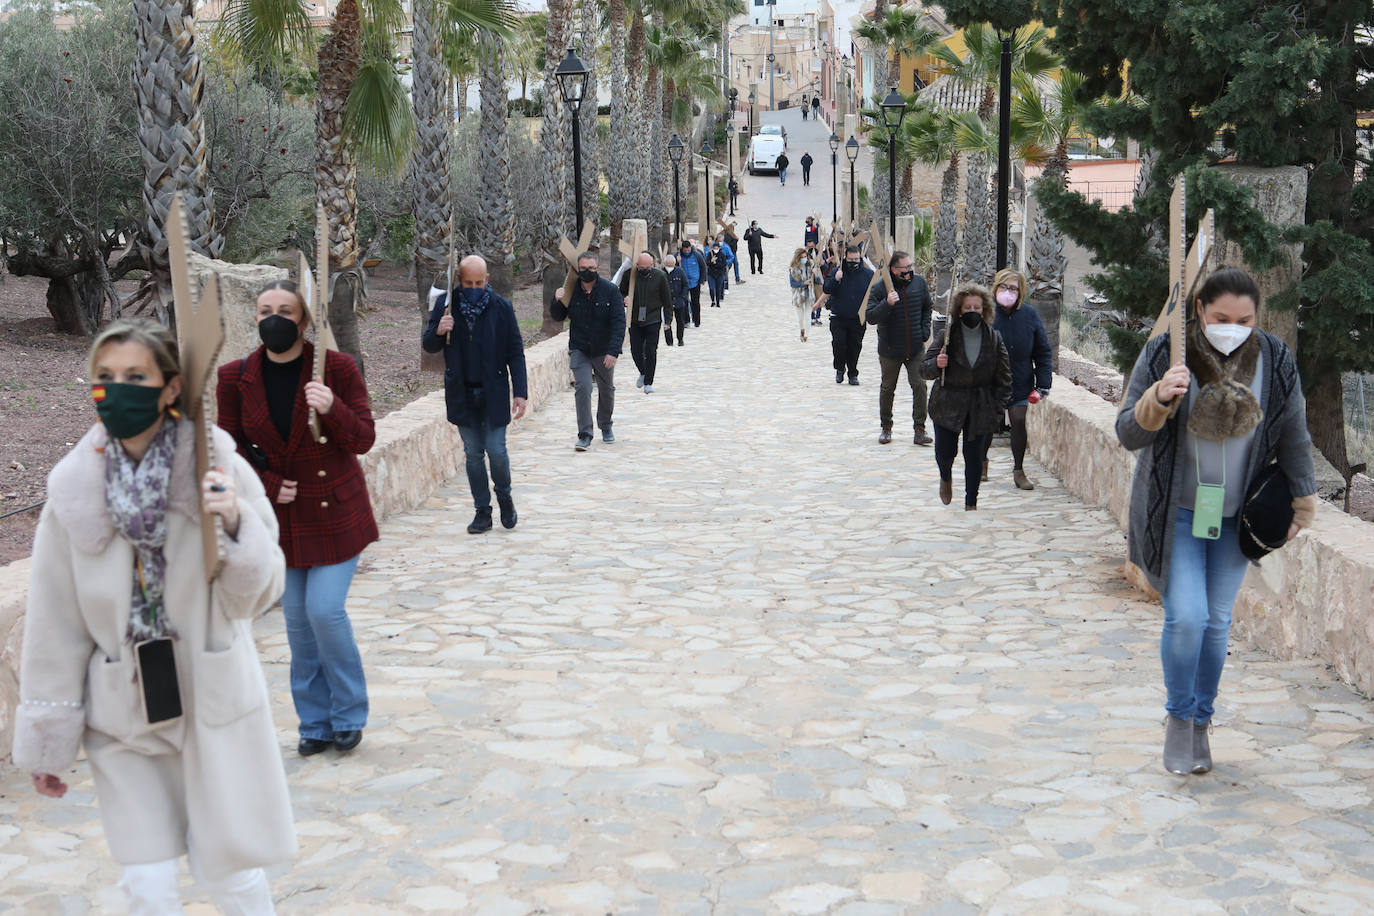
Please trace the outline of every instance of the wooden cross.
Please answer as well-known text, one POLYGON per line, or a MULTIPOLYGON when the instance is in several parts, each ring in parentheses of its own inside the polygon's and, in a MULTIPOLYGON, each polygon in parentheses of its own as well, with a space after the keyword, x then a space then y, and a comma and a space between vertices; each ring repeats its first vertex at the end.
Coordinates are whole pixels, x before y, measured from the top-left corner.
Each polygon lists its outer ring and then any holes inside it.
POLYGON ((619 243, 619 251, 629 259, 629 276, 628 291, 624 299, 628 323, 633 323, 633 305, 636 289, 636 274, 635 261, 640 253, 647 249, 647 236, 642 228, 635 226, 634 235, 629 239, 622 238, 619 243))
MULTIPOLYGON (((455 255, 457 212, 456 206, 451 206, 450 239, 448 258, 447 296, 446 300, 448 316, 454 317, 454 293, 456 282, 456 272, 455 255)), ((451 342, 451 329, 446 335, 446 344, 451 342)))
POLYGON ((666 261, 666 258, 673 253, 673 249, 665 242, 661 242, 658 246, 658 263, 661 268, 666 261))
POLYGON ((1209 209, 1200 220, 1197 235, 1191 248, 1185 252, 1186 238, 1186 183, 1183 175, 1179 175, 1170 201, 1169 232, 1170 276, 1170 289, 1168 297, 1150 335, 1150 340, 1167 331, 1170 335, 1170 366, 1185 362, 1186 345, 1185 330, 1187 307, 1195 287, 1202 274, 1216 236, 1214 211, 1209 209))
POLYGON ((585 220, 576 248, 565 236, 560 236, 559 249, 570 266, 564 284, 558 299, 566 305, 571 302, 572 293, 577 276, 577 261, 580 254, 588 250, 595 236, 596 228, 594 223, 590 220, 585 220))
MULTIPOLYGON (((328 349, 338 349, 329 321, 329 226, 323 206, 317 206, 317 230, 316 281, 312 286, 311 309, 313 318, 317 326, 317 339, 312 370, 312 380, 323 383, 328 349)), ((327 443, 327 438, 324 434, 315 407, 309 407, 308 423, 314 438, 321 444, 327 443)))
POLYGON ((736 229, 737 223, 733 221, 728 222, 724 217, 717 215, 717 223, 722 232, 733 237, 737 237, 736 229))
MULTIPOLYGON (((875 222, 868 234, 872 241, 872 249, 875 256, 875 276, 869 286, 869 290, 879 282, 883 283, 887 293, 892 293, 894 289, 888 264, 890 257, 890 249, 886 238, 875 222)), ((867 296, 865 296, 864 304, 860 309, 860 321, 865 320, 867 296)))
MULTIPOLYGON (((224 344, 225 332, 220 300, 218 275, 212 275, 197 303, 191 289, 188 232, 182 196, 178 192, 173 195, 167 228, 171 272, 182 375, 185 380, 185 401, 188 419, 194 424, 197 488, 210 469, 218 464, 212 431, 213 421, 209 380, 224 344)), ((213 582, 221 570, 224 559, 223 525, 219 515, 202 511, 200 515, 206 582, 213 582)))

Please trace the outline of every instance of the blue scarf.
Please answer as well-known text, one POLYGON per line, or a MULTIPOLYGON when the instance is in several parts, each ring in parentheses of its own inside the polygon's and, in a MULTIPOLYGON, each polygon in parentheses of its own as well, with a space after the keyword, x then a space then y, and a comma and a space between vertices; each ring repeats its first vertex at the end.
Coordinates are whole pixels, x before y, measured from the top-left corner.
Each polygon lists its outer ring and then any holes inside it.
POLYGON ((460 289, 456 291, 459 296, 459 309, 465 319, 470 330, 474 329, 477 320, 485 310, 490 300, 491 294, 491 289, 488 285, 481 290, 481 294, 473 303, 469 297, 463 294, 467 290, 460 289))

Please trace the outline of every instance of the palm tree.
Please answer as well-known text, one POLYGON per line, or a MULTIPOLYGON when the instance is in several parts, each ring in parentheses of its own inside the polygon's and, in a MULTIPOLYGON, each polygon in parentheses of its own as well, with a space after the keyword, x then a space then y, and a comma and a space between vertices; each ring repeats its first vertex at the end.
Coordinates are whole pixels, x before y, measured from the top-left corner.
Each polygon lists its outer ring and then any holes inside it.
MULTIPOLYGON (((450 109, 450 77, 445 65, 439 11, 441 0, 413 0, 412 97, 416 131, 414 155, 411 164, 414 194, 413 213, 415 236, 413 267, 421 321, 427 320, 428 289, 438 273, 446 268, 452 208, 449 172, 452 115, 450 109)), ((443 365, 440 359, 432 368, 443 365)))
POLYGON ((624 165, 630 189, 630 204, 625 215, 648 220, 649 175, 648 150, 652 123, 643 117, 646 93, 645 78, 646 31, 645 26, 646 9, 642 0, 631 0, 627 8, 629 19, 629 33, 627 42, 626 105, 634 126, 624 165))
POLYGON ((477 170, 480 188, 478 203, 479 249, 488 262, 493 289, 509 299, 512 291, 515 238, 515 214, 510 184, 508 119, 508 105, 504 66, 504 40, 499 34, 488 33, 480 39, 481 117, 480 150, 477 170))
POLYGON ((541 10, 526 14, 519 19, 515 37, 504 47, 505 57, 513 72, 518 74, 520 80, 522 109, 527 100, 529 75, 542 73, 544 68, 544 46, 548 23, 548 11, 541 10))
POLYGON ((887 11, 885 16, 867 20, 855 31, 855 35, 876 49, 882 47, 888 56, 887 86, 901 86, 901 62, 903 55, 918 57, 927 52, 940 38, 939 32, 923 24, 923 13, 898 7, 887 11))
MULTIPOLYGON (((570 116, 562 100, 555 71, 565 54, 572 31, 572 0, 548 0, 548 26, 545 38, 545 58, 541 146, 543 157, 544 247, 546 266, 543 279, 544 332, 551 337, 562 326, 549 315, 549 306, 555 289, 565 278, 565 263, 558 247, 560 238, 567 234, 575 218, 572 205, 571 167, 565 143, 570 136, 571 126, 570 116)), ((572 232, 575 238, 581 227, 572 232)))
POLYGON ((633 176, 628 173, 628 163, 632 155, 633 134, 626 84, 626 0, 607 0, 608 33, 611 91, 610 153, 607 163, 610 229, 613 241, 620 239, 622 220, 628 216, 633 202, 633 176))
MULTIPOLYGON (((1020 73, 1015 82, 1017 96, 1013 102, 1013 116, 1028 127, 1051 152, 1036 183, 1062 187, 1066 184, 1069 162, 1069 140, 1080 131, 1085 117, 1097 104, 1081 102, 1077 97, 1084 77, 1076 72, 1064 70, 1047 99, 1036 81, 1020 73)), ((1066 265, 1063 236, 1046 217, 1043 207, 1036 206, 1028 235, 1027 258, 1029 296, 1041 314, 1057 361, 1059 318, 1063 304, 1066 265)))
POLYGON ((599 45, 599 8, 596 0, 581 0, 581 55, 589 71, 582 105, 579 111, 583 188, 586 216, 599 223, 600 169, 599 139, 597 129, 599 122, 597 96, 596 62, 599 45))
POLYGON ((132 7, 137 43, 133 80, 139 115, 138 134, 144 161, 143 197, 145 210, 139 244, 150 271, 151 295, 156 316, 165 324, 173 320, 170 270, 168 263, 166 224, 174 192, 181 191, 188 227, 188 241, 194 251, 216 258, 224 243, 215 225, 213 199, 208 176, 207 146, 201 111, 203 86, 200 58, 194 38, 194 16, 187 5, 179 0, 134 0, 132 7))
MULTIPOLYGON (((975 178, 971 164, 966 189, 964 247, 964 256, 959 274, 960 280, 989 284, 995 273, 994 255, 995 214, 985 165, 980 179, 975 178)), ((969 156, 970 163, 978 159, 985 163, 998 152, 998 132, 995 125, 989 125, 972 112, 961 112, 951 116, 955 145, 969 156)), ((1044 162, 1048 155, 1036 136, 1027 126, 1013 117, 1010 121, 1011 158, 1033 163, 1044 162)))
POLYGON ((665 192, 666 161, 663 109, 664 92, 660 45, 666 19, 662 3, 652 3, 650 10, 650 27, 646 36, 645 61, 647 76, 642 109, 643 122, 649 125, 647 141, 647 180, 646 217, 652 242, 662 230, 667 218, 667 196, 665 192))
POLYGON ((905 148, 908 161, 922 161, 936 164, 949 161, 942 175, 940 199, 936 215, 934 241, 935 301, 940 302, 952 292, 954 272, 958 252, 957 215, 957 197, 961 151, 955 142, 953 122, 947 113, 923 108, 907 116, 902 125, 899 143, 905 148))

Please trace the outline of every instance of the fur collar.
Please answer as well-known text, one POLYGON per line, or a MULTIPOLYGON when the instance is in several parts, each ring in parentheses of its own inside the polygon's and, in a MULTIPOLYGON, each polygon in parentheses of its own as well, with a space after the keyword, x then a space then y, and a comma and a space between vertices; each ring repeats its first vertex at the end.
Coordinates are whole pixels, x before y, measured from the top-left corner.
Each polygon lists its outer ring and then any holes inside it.
MULTIPOLYGON (((116 533, 106 507, 104 450, 110 441, 103 424, 96 423, 50 472, 47 488, 49 505, 71 540, 82 552, 95 553, 104 551, 116 533)), ((192 423, 181 418, 169 485, 168 509, 198 521, 200 513, 199 487, 195 478, 195 439, 192 423)), ((228 433, 217 427, 213 430, 215 449, 220 456, 231 455, 237 447, 228 433)))
POLYGON ((1187 363, 1199 388, 1188 418, 1188 429, 1195 437, 1218 442, 1248 434, 1256 428, 1263 418, 1263 412, 1250 387, 1256 372, 1260 351, 1260 332, 1254 329, 1242 346, 1229 356, 1222 357, 1206 340, 1197 321, 1189 322, 1187 333, 1187 363))

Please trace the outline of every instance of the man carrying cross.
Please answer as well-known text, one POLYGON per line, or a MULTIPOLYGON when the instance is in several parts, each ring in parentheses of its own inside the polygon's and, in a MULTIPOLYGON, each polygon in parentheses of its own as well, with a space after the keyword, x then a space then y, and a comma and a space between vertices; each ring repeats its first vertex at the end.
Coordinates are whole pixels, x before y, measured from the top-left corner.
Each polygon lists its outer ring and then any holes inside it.
POLYGON ((629 337, 632 358, 639 372, 637 384, 647 394, 652 394, 657 362, 658 336, 660 328, 665 320, 671 328, 674 308, 668 277, 663 270, 655 268, 653 255, 646 251, 637 255, 634 268, 625 270, 619 280, 619 292, 630 298, 629 337), (633 270, 635 286, 631 292, 631 274, 633 270))
POLYGON ((595 378, 598 396, 596 421, 605 443, 613 443, 612 418, 614 403, 614 367, 621 352, 626 331, 624 299, 615 284, 599 275, 597 254, 585 250, 576 258, 577 280, 570 295, 561 289, 549 306, 551 317, 557 321, 570 320, 569 339, 570 366, 574 375, 578 436, 575 447, 577 451, 586 451, 592 442, 591 388, 595 378))
POLYGON ((847 371, 850 385, 859 386, 858 363, 866 328, 860 311, 865 307, 874 272, 865 262, 858 244, 846 244, 843 260, 826 280, 822 289, 827 296, 826 307, 830 309, 833 359, 836 384, 843 383, 847 371))

